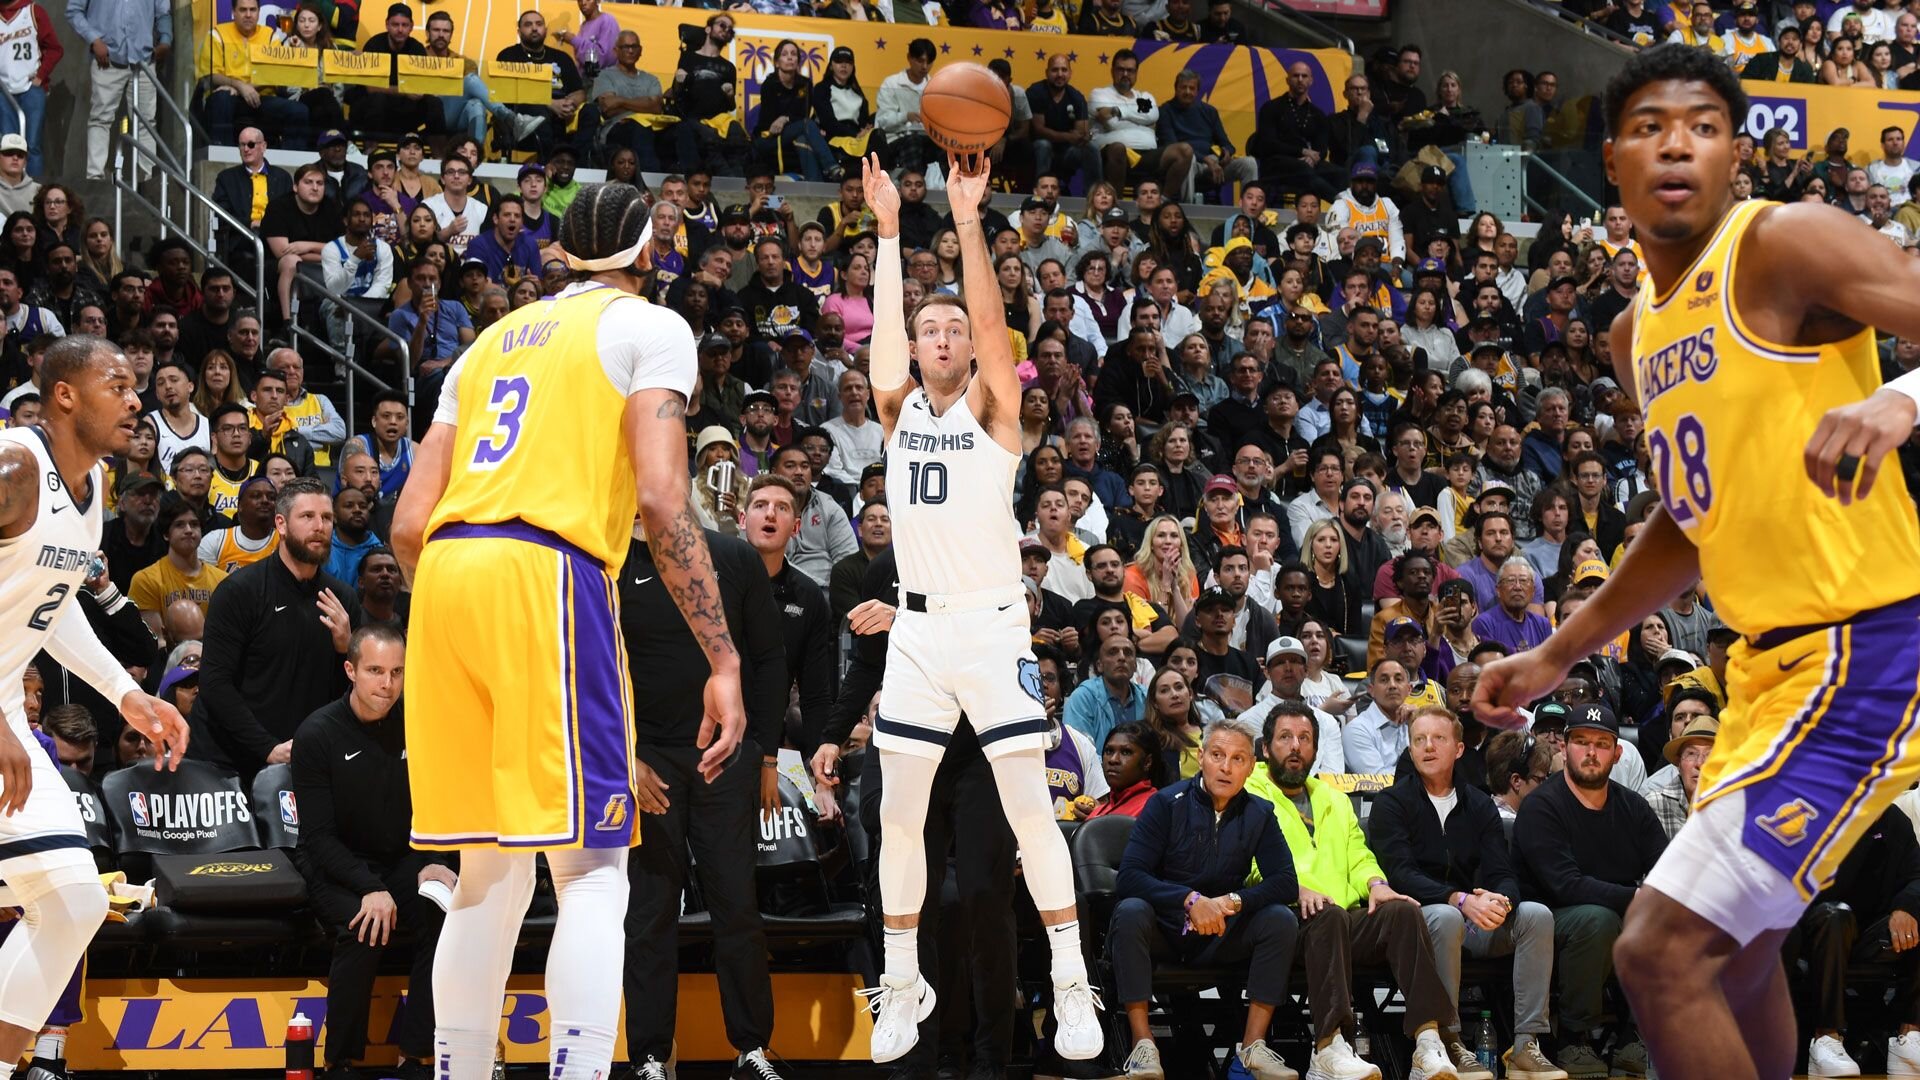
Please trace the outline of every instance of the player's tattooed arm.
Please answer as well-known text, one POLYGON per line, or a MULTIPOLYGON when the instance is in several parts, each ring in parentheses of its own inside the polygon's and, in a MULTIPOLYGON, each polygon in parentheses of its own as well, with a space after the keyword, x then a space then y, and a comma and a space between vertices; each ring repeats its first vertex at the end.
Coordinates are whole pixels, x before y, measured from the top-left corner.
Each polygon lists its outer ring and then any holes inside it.
POLYGON ((723 656, 737 658, 737 649, 730 632, 706 540, 689 503, 683 503, 657 528, 654 522, 647 522, 649 540, 657 565, 661 565, 663 582, 710 660, 723 656))
POLYGON ((9 446, 0 448, 0 539, 16 536, 30 525, 37 510, 37 497, 39 470, 38 464, 32 453, 24 447, 9 446))
POLYGON ((675 419, 683 419, 687 414, 687 407, 685 402, 676 397, 663 402, 655 412, 655 417, 662 420, 675 419))

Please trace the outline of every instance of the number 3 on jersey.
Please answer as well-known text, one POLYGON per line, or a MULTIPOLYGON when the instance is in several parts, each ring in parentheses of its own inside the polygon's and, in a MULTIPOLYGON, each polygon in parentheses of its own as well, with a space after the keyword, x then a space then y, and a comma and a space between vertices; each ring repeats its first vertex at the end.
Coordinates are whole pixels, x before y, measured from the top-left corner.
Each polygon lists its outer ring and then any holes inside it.
POLYGON ((1713 494, 1707 459, 1707 439, 1704 427, 1695 415, 1689 413, 1681 416, 1675 424, 1671 441, 1665 431, 1655 428, 1648 432, 1648 446, 1653 472, 1669 514, 1678 526, 1691 527, 1712 508, 1713 494), (1677 452, 1680 474, 1676 477, 1673 467, 1677 452))
POLYGON ((493 382, 488 401, 488 410, 496 417, 493 430, 478 440, 471 464, 474 469, 491 469, 505 461, 514 451, 522 430, 522 422, 530 396, 530 384, 525 375, 496 378, 493 382))

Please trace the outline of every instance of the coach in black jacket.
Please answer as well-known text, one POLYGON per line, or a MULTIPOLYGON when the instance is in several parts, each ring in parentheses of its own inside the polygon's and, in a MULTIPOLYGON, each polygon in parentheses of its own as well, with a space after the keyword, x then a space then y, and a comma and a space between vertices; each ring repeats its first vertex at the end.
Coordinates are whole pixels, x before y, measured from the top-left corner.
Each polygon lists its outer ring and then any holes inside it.
POLYGON ((652 1058, 663 1064, 671 1058, 677 1006, 677 921, 690 848, 712 921, 722 1016, 729 1041, 743 1054, 767 1047, 774 1020, 764 929, 757 905, 755 878, 759 810, 767 801, 779 807, 774 771, 788 696, 787 670, 774 594, 756 552, 741 540, 706 531, 729 629, 742 659, 742 690, 750 727, 740 752, 710 784, 699 776, 705 683, 710 673, 704 654, 663 583, 648 542, 635 538, 618 579, 622 625, 635 695, 642 841, 630 856, 624 985, 627 1001, 643 1004, 626 1010, 626 1040, 636 1066, 652 1058))
MULTIPOLYGON (((1537 1038, 1549 1031, 1547 1010, 1553 967, 1553 912, 1540 903, 1522 902, 1499 812, 1490 795, 1476 787, 1455 782, 1456 764, 1465 750, 1463 724, 1444 707, 1426 706, 1416 711, 1410 731, 1412 771, 1375 799, 1369 821, 1369 844, 1392 888, 1420 902, 1435 954, 1436 971, 1447 989, 1457 1025, 1462 949, 1477 958, 1514 955, 1516 1062, 1532 1063, 1536 1055, 1548 1072, 1537 1038)), ((1460 1043, 1458 1026, 1444 1036, 1452 1043, 1460 1043)))
POLYGON ((322 481, 298 477, 281 486, 275 503, 275 528, 279 538, 274 554, 232 573, 215 591, 207 610, 199 695, 192 713, 191 757, 233 767, 248 779, 266 765, 289 760, 292 738, 301 721, 347 688, 341 664, 352 632, 363 622, 356 592, 322 569, 332 550, 331 496, 322 481))
MULTIPOLYGON (((803 496, 793 483, 776 474, 764 472, 752 482, 743 511, 742 536, 758 554, 761 572, 769 577, 781 621, 788 685, 798 693, 800 728, 792 740, 804 757, 810 757, 821 741, 835 703, 839 670, 837 624, 825 591, 806 574, 794 568, 785 558, 789 541, 798 531, 803 496)), ((769 745, 776 750, 780 744, 777 739, 769 745)))
POLYGON ((343 1067, 365 1055, 371 994, 383 952, 397 930, 411 937, 413 948, 407 1003, 394 1037, 403 1056, 417 1062, 431 1061, 434 1027, 432 982, 434 955, 445 911, 419 891, 432 880, 450 890, 456 881, 449 853, 413 851, 409 845, 411 806, 404 721, 399 703, 406 642, 398 630, 382 623, 358 630, 350 641, 346 663, 351 691, 308 716, 293 740, 292 783, 301 835, 294 857, 308 883, 312 907, 332 937, 333 951, 328 984, 326 1064, 343 1067))

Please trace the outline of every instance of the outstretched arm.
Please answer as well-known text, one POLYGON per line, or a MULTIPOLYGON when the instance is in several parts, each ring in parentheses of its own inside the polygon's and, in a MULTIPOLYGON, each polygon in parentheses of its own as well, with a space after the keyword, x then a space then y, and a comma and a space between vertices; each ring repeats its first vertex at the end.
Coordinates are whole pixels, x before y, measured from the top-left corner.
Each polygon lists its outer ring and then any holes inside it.
POLYGON ((892 180, 879 163, 878 154, 870 154, 862 163, 866 205, 874 214, 879 241, 874 272, 873 327, 869 341, 871 384, 875 405, 885 433, 889 435, 910 388, 908 339, 906 334, 898 219, 901 200, 892 180))
MULTIPOLYGON (((1750 321, 1767 320, 1766 309, 1784 300, 1788 309, 1774 316, 1791 323, 1778 328, 1755 327, 1778 341, 1798 343, 1803 326, 1833 330, 1832 341, 1862 325, 1910 339, 1920 338, 1920 309, 1912 300, 1920 294, 1920 263, 1853 215, 1834 207, 1797 203, 1772 209, 1754 223, 1753 234, 1761 239, 1758 258, 1742 263, 1736 284, 1742 296, 1768 296, 1767 305, 1747 305, 1750 321), (1811 228, 1835 242, 1811 247, 1786 241, 1787 235, 1805 236, 1811 228), (1826 277, 1837 272, 1846 274, 1845 286, 1826 277)), ((1807 476, 1824 493, 1847 504, 1868 494, 1887 456, 1911 437, 1920 411, 1920 376, 1908 373, 1861 401, 1832 409, 1822 418, 1803 453, 1807 476)))
POLYGON ((979 214, 989 192, 990 162, 983 154, 971 156, 967 165, 949 154, 948 193, 962 255, 962 276, 977 370, 976 384, 985 396, 974 413, 995 440, 1017 454, 1021 447, 1018 414, 1021 391, 998 282, 991 265, 989 249, 979 214))

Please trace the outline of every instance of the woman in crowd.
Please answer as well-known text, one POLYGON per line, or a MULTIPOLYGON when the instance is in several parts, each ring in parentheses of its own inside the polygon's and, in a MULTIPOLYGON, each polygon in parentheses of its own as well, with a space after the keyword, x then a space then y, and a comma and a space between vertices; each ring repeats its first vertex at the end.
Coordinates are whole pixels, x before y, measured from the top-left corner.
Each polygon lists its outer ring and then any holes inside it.
POLYGON ((994 268, 1003 303, 1006 325, 1010 331, 1020 334, 1023 340, 1029 337, 1041 322, 1041 306, 1030 285, 1030 277, 1025 265, 1018 254, 1007 254, 996 260, 994 268))
POLYGON ((712 528, 731 536, 739 534, 739 511, 744 508, 750 479, 738 467, 738 449, 732 435, 723 427, 715 425, 700 432, 696 451, 694 472, 690 486, 694 494, 696 508, 712 528), (708 480, 714 476, 713 469, 722 462, 735 463, 734 482, 729 490, 716 492, 708 480))
POLYGON ((952 228, 943 228, 934 234, 930 246, 938 261, 939 267, 937 285, 958 295, 961 281, 960 248, 957 234, 952 228))
POLYGON ((401 210, 411 216, 417 205, 442 192, 438 178, 421 171, 420 166, 425 156, 424 144, 418 135, 401 136, 396 152, 395 190, 399 198, 401 210))
POLYGON ((1118 205, 1120 201, 1118 189, 1106 180, 1097 180, 1087 187, 1084 202, 1084 213, 1075 226, 1082 239, 1099 236, 1104 216, 1108 210, 1118 205))
POLYGON ((1874 86, 1874 77, 1866 62, 1858 58, 1855 39, 1842 36, 1834 39, 1831 55, 1819 64, 1819 79, 1823 84, 1831 86, 1874 86))
POLYGON ((806 139, 816 166, 824 180, 837 184, 868 150, 873 127, 873 117, 866 93, 858 82, 853 49, 843 45, 835 48, 830 56, 826 76, 811 90, 809 118, 804 122, 806 139))
POLYGON ((1505 229, 1498 216, 1488 211, 1480 211, 1474 214, 1462 239, 1462 260, 1468 262, 1481 251, 1494 255, 1497 238, 1505 229))
POLYGON ((1405 323, 1399 328, 1403 342, 1422 349, 1427 353, 1428 366, 1447 372, 1460 355, 1455 335, 1446 325, 1446 315, 1452 302, 1443 289, 1428 286, 1416 290, 1408 304, 1405 323))
POLYGON ((1017 521, 1024 526, 1033 521, 1039 492, 1047 486, 1060 483, 1064 476, 1065 459, 1060 440, 1053 439, 1037 447, 1028 454, 1017 485, 1018 497, 1015 512, 1017 521))
POLYGON ((292 459, 281 453, 269 453, 261 461, 258 473, 274 483, 276 489, 290 480, 297 478, 300 474, 292 459))
MULTIPOLYGON (((1163 667, 1179 672, 1187 681, 1189 688, 1197 686, 1200 672, 1199 647, 1193 640, 1183 637, 1176 637, 1168 647, 1163 659, 1163 667)), ((1195 693, 1193 706, 1202 724, 1212 722, 1225 715, 1220 705, 1202 694, 1195 693)))
POLYGON ((1030 456, 1043 445, 1059 449, 1063 444, 1054 421, 1052 399, 1046 388, 1036 383, 1025 388, 1022 393, 1021 420, 1023 457, 1030 456))
POLYGON ((38 229, 37 243, 41 254, 56 243, 64 243, 78 253, 82 252, 83 238, 81 224, 84 219, 84 203, 70 187, 57 181, 43 185, 33 200, 33 213, 38 229))
POLYGON ((1166 776, 1177 779, 1191 776, 1198 772, 1200 733, 1206 722, 1195 707, 1197 692, 1187 675, 1170 667, 1163 667, 1150 678, 1146 691, 1146 704, 1143 723, 1159 745, 1159 763, 1166 776))
POLYGON ((1124 588, 1151 600, 1167 610, 1175 627, 1183 625, 1199 592, 1199 581, 1180 522, 1169 514, 1161 514, 1148 523, 1143 543, 1125 572, 1124 588))
MULTIPOLYGON (((1300 268, 1291 266, 1282 271, 1277 284, 1277 293, 1283 310, 1290 310, 1296 304, 1304 305, 1317 315, 1329 313, 1330 309, 1318 294, 1308 289, 1306 275, 1300 268)), ((1317 340, 1320 332, 1318 322, 1312 324, 1311 339, 1317 340)))
POLYGON ((873 311, 869 294, 872 274, 871 257, 856 251, 849 257, 846 267, 838 276, 836 291, 821 305, 821 314, 834 313, 843 318, 845 347, 850 351, 864 346, 873 330, 873 311))
POLYGON ((437 242, 437 220, 431 208, 418 204, 407 216, 405 230, 399 242, 395 247, 395 277, 400 278, 399 266, 409 266, 421 257, 427 245, 437 242))
POLYGON ((110 280, 125 269, 111 223, 102 218, 95 217, 86 221, 80 257, 80 274, 84 277, 90 276, 90 282, 96 290, 104 294, 110 280))
MULTIPOLYGON (((1117 602, 1094 599, 1081 612, 1082 616, 1077 627, 1081 652, 1076 667, 1076 675, 1079 682, 1099 677, 1096 670, 1102 642, 1111 637, 1131 635, 1130 613, 1126 605, 1117 602)), ((1153 674, 1151 663, 1142 658, 1136 658, 1133 681, 1143 687, 1153 674)))
POLYGON ((823 178, 825 166, 835 164, 831 159, 821 163, 809 146, 806 136, 813 89, 812 81, 799 71, 804 60, 799 45, 791 39, 783 39, 774 46, 772 76, 760 82, 760 102, 751 134, 753 158, 756 164, 777 173, 801 172, 806 181, 820 182, 823 178))
MULTIPOLYGON (((514 310, 541 299, 542 291, 538 279, 531 276, 526 276, 517 281, 509 292, 510 308, 514 310)), ((697 317, 690 309, 683 312, 688 315, 689 325, 704 331, 704 315, 697 317)), ((705 290, 703 283, 696 283, 702 285, 703 303, 705 290)))
POLYGON ((1543 592, 1546 602, 1546 613, 1549 620, 1553 620, 1558 601, 1572 583, 1574 568, 1591 559, 1604 562, 1598 542, 1595 538, 1583 530, 1569 532, 1562 544, 1554 572, 1543 584, 1543 592))
POLYGON ((1368 629, 1361 616, 1362 590, 1352 587, 1348 581, 1349 559, 1344 535, 1339 524, 1330 518, 1312 522, 1306 530, 1301 545, 1307 556, 1312 594, 1305 608, 1325 624, 1335 637, 1363 637, 1368 629))
POLYGON ((637 186, 644 183, 640 178, 639 160, 636 152, 630 147, 620 146, 614 148, 608 159, 607 170, 607 182, 624 183, 637 186))
POLYGON ((1812 19, 1802 29, 1803 42, 1801 53, 1802 58, 1815 67, 1816 73, 1822 60, 1831 54, 1831 43, 1824 24, 1821 19, 1812 19))
POLYGON ((161 467, 157 457, 158 434, 157 421, 152 413, 137 418, 126 452, 109 458, 104 475, 105 498, 104 507, 109 514, 117 511, 119 483, 127 476, 142 473, 153 474, 171 489, 171 479, 161 467))
POLYGON ((1890 90, 1899 89, 1900 76, 1894 71, 1894 57, 1891 43, 1884 41, 1873 43, 1868 49, 1866 63, 1871 74, 1874 85, 1881 89, 1890 90))
POLYGON ((1191 227, 1183 210, 1178 203, 1165 202, 1156 209, 1148 242, 1148 252, 1153 255, 1158 265, 1172 267, 1176 274, 1181 297, 1189 296, 1197 289, 1204 272, 1199 236, 1191 227))
POLYGON ((1132 409, 1122 402, 1110 401, 1099 412, 1101 443, 1096 455, 1096 466, 1123 477, 1128 476, 1141 459, 1141 448, 1138 438, 1135 418, 1132 409))
POLYGON ((1300 639, 1307 654, 1307 674, 1302 684, 1301 695, 1309 704, 1338 718, 1344 716, 1354 700, 1349 685, 1337 670, 1346 667, 1344 655, 1335 656, 1332 637, 1328 624, 1316 616, 1310 616, 1300 624, 1300 639))
POLYGON ((1620 665, 1622 720, 1640 724, 1656 718, 1663 710, 1663 701, 1658 672, 1659 658, 1671 648, 1671 631, 1662 614, 1655 612, 1645 617, 1629 634, 1626 662, 1620 665))
POLYGON ((0 239, 0 266, 13 271, 23 294, 31 289, 44 273, 44 262, 38 241, 39 231, 33 211, 21 210, 7 216, 4 227, 4 237, 0 239))
POLYGON ((1370 435, 1363 433, 1359 396, 1351 386, 1343 385, 1336 389, 1328 400, 1329 432, 1321 438, 1329 438, 1337 443, 1349 464, 1361 453, 1379 453, 1379 442, 1370 435))
MULTIPOLYGON (((420 249, 415 261, 424 260, 432 263, 439 269, 441 277, 440 293, 443 298, 458 299, 457 279, 449 286, 451 257, 446 243, 436 238, 425 243, 420 249)), ((410 278, 397 273, 392 298, 393 307, 398 308, 409 303, 412 298, 410 278)))
POLYGON ((225 350, 215 349, 208 352, 202 359, 195 392, 192 399, 193 406, 203 415, 210 416, 215 408, 229 402, 246 403, 238 381, 234 361, 225 350))
POLYGON ((1760 192, 1765 198, 1783 201, 1794 200, 1811 175, 1811 162, 1804 158, 1796 159, 1792 157, 1790 133, 1781 127, 1768 130, 1762 140, 1763 155, 1757 166, 1761 174, 1760 192))
POLYGON ((1126 318, 1127 300, 1125 292, 1113 283, 1112 265, 1107 253, 1094 251, 1082 256, 1076 264, 1077 281, 1074 286, 1075 293, 1087 303, 1107 345, 1116 344, 1122 337, 1129 324, 1126 318))
MULTIPOLYGON (((292 22, 292 31, 286 44, 313 50, 351 52, 356 50, 350 41, 336 40, 319 6, 312 0, 303 0, 295 10, 292 22)), ((291 96, 305 108, 312 131, 316 132, 345 128, 344 85, 323 83, 314 87, 292 91, 291 96)))
MULTIPOLYGON (((1575 245, 1576 225, 1570 214, 1564 210, 1550 209, 1544 215, 1539 232, 1528 251, 1527 267, 1530 274, 1546 269, 1552 255, 1559 252, 1571 252, 1575 245)), ((1529 291, 1534 291, 1536 287, 1529 283, 1529 291)))
POLYGON ((1145 724, 1129 721, 1120 724, 1110 731, 1101 754, 1101 766, 1108 790, 1087 815, 1088 819, 1111 815, 1136 817, 1158 788, 1178 778, 1167 770, 1164 753, 1157 735, 1145 724))
POLYGON ((1149 457, 1161 468, 1163 491, 1160 507, 1180 520, 1192 517, 1198 510, 1205 485, 1211 477, 1210 472, 1199 462, 1192 439, 1192 429, 1184 423, 1170 422, 1160 428, 1149 442, 1149 457))

